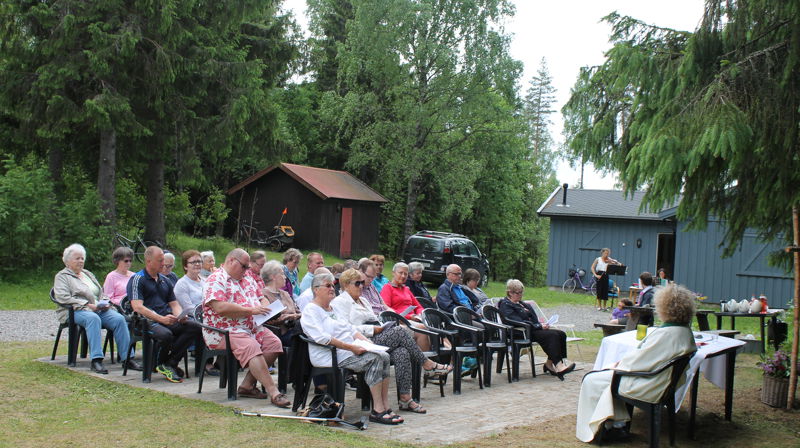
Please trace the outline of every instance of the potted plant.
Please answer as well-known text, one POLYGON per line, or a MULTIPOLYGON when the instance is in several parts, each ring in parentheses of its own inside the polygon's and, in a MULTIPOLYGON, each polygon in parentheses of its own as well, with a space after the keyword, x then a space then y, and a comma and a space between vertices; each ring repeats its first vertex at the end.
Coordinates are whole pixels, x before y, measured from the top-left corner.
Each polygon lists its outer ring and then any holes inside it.
POLYGON ((783 350, 776 350, 772 357, 764 359, 757 364, 762 370, 764 379, 761 394, 761 401, 766 404, 773 407, 783 407, 786 405, 789 385, 790 365, 790 358, 787 352, 783 350))

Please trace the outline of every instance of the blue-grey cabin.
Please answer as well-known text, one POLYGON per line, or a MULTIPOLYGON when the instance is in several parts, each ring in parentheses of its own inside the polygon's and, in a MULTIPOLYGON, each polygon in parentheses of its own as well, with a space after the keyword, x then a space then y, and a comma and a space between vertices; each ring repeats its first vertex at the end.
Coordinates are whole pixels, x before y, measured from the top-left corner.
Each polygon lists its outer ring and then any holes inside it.
POLYGON ((602 248, 611 248, 611 256, 627 266, 627 274, 610 277, 624 292, 633 283, 638 282, 638 275, 645 270, 655 274, 659 268, 665 269, 669 278, 708 298, 708 302, 734 299, 738 300, 766 294, 770 308, 786 308, 792 303, 793 281, 790 273, 767 264, 767 255, 782 248, 779 241, 763 243, 755 232, 747 232, 734 256, 722 258, 723 221, 710 219, 705 231, 686 231, 687 223, 676 219, 674 207, 655 213, 639 212, 644 192, 636 192, 626 198, 623 192, 614 190, 565 189, 559 186, 542 205, 537 212, 540 216, 550 218, 550 225, 547 285, 560 287, 567 278, 569 269, 573 264, 586 270, 585 283, 591 277, 590 267, 602 248))

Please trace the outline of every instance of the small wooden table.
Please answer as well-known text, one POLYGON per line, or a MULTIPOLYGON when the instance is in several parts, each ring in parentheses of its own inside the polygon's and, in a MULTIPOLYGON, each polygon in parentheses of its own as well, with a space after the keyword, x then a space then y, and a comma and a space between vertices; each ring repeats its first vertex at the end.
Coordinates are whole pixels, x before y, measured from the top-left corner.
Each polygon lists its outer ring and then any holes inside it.
POLYGON ((762 343, 761 346, 761 353, 765 353, 767 341, 766 340, 765 328, 764 321, 768 316, 774 324, 777 320, 777 315, 782 311, 772 311, 765 313, 755 313, 721 312, 715 312, 717 323, 717 330, 720 330, 722 326, 722 317, 730 317, 731 321, 731 329, 735 331, 735 318, 760 318, 760 334, 762 343))
POLYGON ((629 299, 632 303, 636 304, 637 300, 636 299, 638 295, 642 290, 642 288, 631 286, 628 291, 629 291, 629 299))

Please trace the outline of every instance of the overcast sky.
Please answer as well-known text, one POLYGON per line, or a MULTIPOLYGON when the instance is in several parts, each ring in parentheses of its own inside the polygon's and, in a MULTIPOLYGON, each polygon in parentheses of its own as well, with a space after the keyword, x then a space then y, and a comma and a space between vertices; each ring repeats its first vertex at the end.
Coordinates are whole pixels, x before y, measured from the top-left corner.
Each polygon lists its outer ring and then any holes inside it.
MULTIPOLYGON (((702 16, 704 0, 515 0, 516 14, 506 25, 507 33, 512 34, 511 55, 524 63, 525 69, 520 85, 523 95, 532 76, 536 73, 542 57, 546 58, 556 92, 557 103, 555 109, 560 110, 569 97, 570 90, 578 75, 581 66, 602 64, 604 51, 609 49, 608 37, 611 31, 608 24, 600 22, 601 18, 614 11, 663 27, 692 31, 696 28, 702 16)), ((587 166, 584 177, 584 187, 594 189, 613 189, 615 181, 614 176, 604 176, 587 166)), ((572 169, 562 161, 557 168, 557 176, 560 183, 568 183, 572 186, 579 183, 580 168, 572 169)), ((305 28, 307 21, 305 15, 306 5, 305 0, 284 0, 284 9, 293 11, 298 23, 305 28)), ((560 112, 553 116, 553 137, 559 144, 564 141, 561 134, 562 118, 560 112)))

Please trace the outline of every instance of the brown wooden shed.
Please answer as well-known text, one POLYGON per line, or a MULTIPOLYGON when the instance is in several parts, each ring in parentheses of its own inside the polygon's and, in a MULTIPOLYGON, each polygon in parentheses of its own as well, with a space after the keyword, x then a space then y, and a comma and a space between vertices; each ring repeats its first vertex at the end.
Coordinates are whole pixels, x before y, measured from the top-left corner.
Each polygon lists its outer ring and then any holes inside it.
POLYGON ((250 224, 262 231, 270 231, 278 222, 284 209, 288 211, 281 225, 291 225, 295 231, 294 247, 307 250, 316 249, 335 254, 343 258, 368 255, 375 252, 378 247, 380 213, 382 204, 389 201, 351 174, 346 172, 285 163, 281 163, 256 173, 228 190, 233 208, 232 218, 238 226, 239 222, 250 224))

